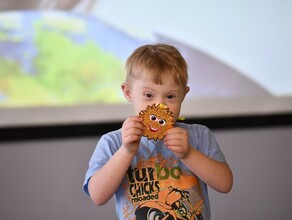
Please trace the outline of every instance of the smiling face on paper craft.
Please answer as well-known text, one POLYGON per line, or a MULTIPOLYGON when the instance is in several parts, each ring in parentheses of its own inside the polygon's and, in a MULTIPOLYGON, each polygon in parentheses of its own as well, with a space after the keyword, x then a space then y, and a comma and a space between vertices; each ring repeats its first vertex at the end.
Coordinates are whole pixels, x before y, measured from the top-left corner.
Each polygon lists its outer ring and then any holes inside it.
POLYGON ((152 106, 147 106, 146 110, 142 110, 139 114, 139 116, 143 118, 143 123, 145 127, 143 135, 147 137, 148 139, 161 140, 165 137, 166 133, 167 130, 173 127, 174 121, 174 117, 172 112, 168 110, 168 107, 162 104, 158 104, 158 105, 153 104, 152 106))

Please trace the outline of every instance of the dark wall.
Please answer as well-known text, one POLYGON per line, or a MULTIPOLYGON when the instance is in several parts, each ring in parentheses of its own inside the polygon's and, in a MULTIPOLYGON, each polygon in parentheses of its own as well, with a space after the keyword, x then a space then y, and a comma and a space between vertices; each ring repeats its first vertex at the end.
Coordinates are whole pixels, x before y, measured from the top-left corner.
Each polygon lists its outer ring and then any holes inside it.
MULTIPOLYGON (((26 140, 0 142, 0 219, 9 219, 52 220, 59 219, 66 220, 95 219, 116 219, 114 211, 114 199, 102 207, 95 207, 88 197, 82 192, 82 185, 89 158, 95 147, 98 137, 88 137, 74 138, 65 138, 26 140)), ((212 209, 213 220, 229 220, 264 219, 269 220, 276 219, 289 220, 292 197, 290 190, 292 183, 291 161, 292 149, 292 126, 278 127, 269 127, 215 130, 214 133, 226 156, 234 173, 234 188, 229 194, 221 194, 210 190, 210 197, 212 209)))

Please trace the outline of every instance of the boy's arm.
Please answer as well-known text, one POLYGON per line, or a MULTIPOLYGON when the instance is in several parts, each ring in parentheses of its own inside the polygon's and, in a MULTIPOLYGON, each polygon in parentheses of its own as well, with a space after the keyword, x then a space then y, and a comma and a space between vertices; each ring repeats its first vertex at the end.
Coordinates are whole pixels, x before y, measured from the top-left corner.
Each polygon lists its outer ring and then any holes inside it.
POLYGON ((88 185, 88 190, 91 198, 94 203, 99 206, 104 204, 109 201, 117 190, 121 183, 135 154, 136 153, 129 152, 126 148, 122 146, 105 165, 94 174, 90 179, 88 185))
POLYGON ((227 193, 231 190, 233 183, 233 177, 232 172, 227 164, 223 162, 217 161, 205 155, 191 147, 190 146, 190 150, 186 158, 181 159, 198 177, 208 185, 217 191, 223 193, 227 193))
POLYGON ((108 162, 93 175, 90 179, 88 185, 88 190, 91 198, 93 202, 97 205, 102 205, 109 201, 112 197, 119 187, 130 165, 132 160, 136 153, 139 147, 140 140, 143 133, 144 126, 141 122, 142 118, 134 116, 126 119, 122 127, 122 145, 116 153, 110 158, 108 162))
POLYGON ((177 157, 188 166, 189 169, 203 181, 208 185, 217 191, 224 193, 228 193, 231 189, 233 184, 233 177, 232 172, 227 164, 223 162, 217 161, 205 155, 194 148, 189 144, 189 139, 187 130, 182 128, 177 127, 169 130, 167 133, 165 140, 165 145, 171 150, 172 150, 177 157))

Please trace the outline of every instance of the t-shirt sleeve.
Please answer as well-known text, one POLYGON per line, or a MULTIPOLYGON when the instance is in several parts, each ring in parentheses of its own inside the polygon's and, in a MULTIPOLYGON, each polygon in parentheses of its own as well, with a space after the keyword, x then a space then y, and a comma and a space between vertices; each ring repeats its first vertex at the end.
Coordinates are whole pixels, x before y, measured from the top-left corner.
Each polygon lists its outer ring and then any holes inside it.
POLYGON ((202 153, 206 155, 215 160, 227 163, 224 155, 214 135, 208 127, 204 126, 192 126, 191 131, 191 136, 194 147, 202 153))
POLYGON ((120 146, 121 141, 119 136, 117 132, 113 132, 102 136, 98 142, 89 162, 89 166, 87 172, 86 172, 84 181, 83 185, 83 189, 86 194, 89 195, 88 187, 88 183, 93 174, 106 164, 106 163, 113 155, 118 149, 120 146))

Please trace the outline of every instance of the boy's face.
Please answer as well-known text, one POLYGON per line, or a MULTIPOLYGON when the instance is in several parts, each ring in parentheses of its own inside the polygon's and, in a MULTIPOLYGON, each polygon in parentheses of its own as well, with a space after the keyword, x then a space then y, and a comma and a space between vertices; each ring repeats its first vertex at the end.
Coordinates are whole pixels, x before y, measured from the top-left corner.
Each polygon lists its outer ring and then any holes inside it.
POLYGON ((132 81, 131 85, 127 84, 126 83, 122 84, 122 89, 127 100, 132 103, 137 116, 141 110, 145 110, 148 105, 159 104, 161 103, 166 105, 170 108, 168 109, 173 112, 176 120, 179 115, 182 102, 186 94, 189 90, 189 87, 185 87, 179 84, 175 83, 173 79, 165 76, 162 80, 162 85, 155 84, 151 79, 137 79, 132 81))

